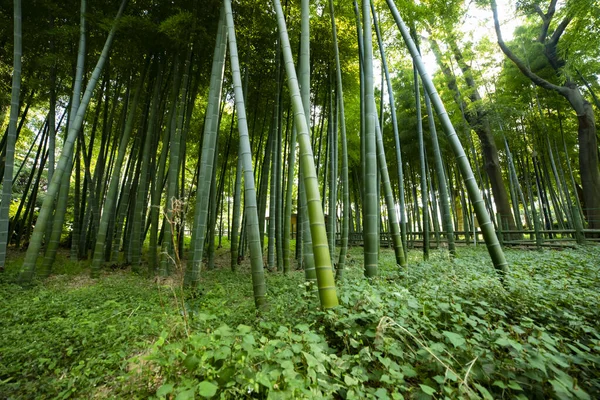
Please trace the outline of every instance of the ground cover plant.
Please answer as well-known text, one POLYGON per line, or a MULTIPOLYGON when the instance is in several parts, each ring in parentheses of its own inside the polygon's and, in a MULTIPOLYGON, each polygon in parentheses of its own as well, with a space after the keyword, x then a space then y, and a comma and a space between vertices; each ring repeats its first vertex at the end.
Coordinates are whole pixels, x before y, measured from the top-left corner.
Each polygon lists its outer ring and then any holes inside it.
POLYGON ((35 1, 36 7, 14 0, 0 4, 0 239, 0 392, 0 398, 225 398, 416 398, 578 398, 600 398, 598 375, 598 245, 600 238, 600 167, 596 124, 600 103, 600 3, 588 0, 353 0, 181 0, 35 1))
POLYGON ((84 276, 86 264, 70 263, 61 274, 25 290, 11 283, 11 271, 3 277, 1 292, 5 305, 0 314, 0 396, 8 398, 338 398, 571 398, 590 399, 600 395, 600 334, 598 330, 600 295, 599 248, 584 247, 573 250, 555 251, 507 250, 506 254, 512 269, 501 286, 483 249, 461 249, 460 257, 450 261, 447 251, 434 251, 426 263, 415 250, 409 253, 410 268, 398 270, 392 251, 382 250, 379 277, 364 281, 360 252, 353 248, 347 263, 348 272, 339 285, 340 306, 323 312, 313 291, 307 288, 302 271, 268 274, 267 309, 257 312, 254 307, 249 265, 233 273, 225 267, 203 272, 201 289, 181 291, 176 278, 156 283, 125 269, 108 272, 95 281, 84 276))
POLYGON ((89 277, 88 263, 71 263, 65 255, 59 255, 60 267, 55 275, 46 281, 24 289, 15 283, 15 266, 23 257, 11 260, 6 274, 1 275, 0 296, 3 306, 0 311, 0 398, 88 398, 94 393, 102 394, 102 387, 110 387, 125 375, 127 358, 139 351, 144 351, 177 314, 170 300, 170 293, 162 294, 151 281, 122 270, 110 271, 93 281, 89 277))

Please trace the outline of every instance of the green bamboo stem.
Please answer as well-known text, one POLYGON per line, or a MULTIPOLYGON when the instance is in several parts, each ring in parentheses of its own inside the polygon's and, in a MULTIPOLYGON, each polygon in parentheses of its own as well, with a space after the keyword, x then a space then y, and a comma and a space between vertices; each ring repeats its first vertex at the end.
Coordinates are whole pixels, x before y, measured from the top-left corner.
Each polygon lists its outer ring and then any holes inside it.
MULTIPOLYGON (((186 268, 185 281, 188 285, 197 286, 199 282, 207 227, 208 212, 210 189, 210 179, 214 165, 212 156, 215 151, 218 134, 219 108, 221 97, 227 46, 227 25, 225 19, 225 12, 222 7, 220 14, 216 42, 214 50, 205 122, 200 162, 200 166, 191 244, 192 261, 186 268)), ((237 254, 233 255, 233 252, 237 250, 237 235, 238 227, 236 223, 239 219, 239 211, 236 218, 236 204, 234 198, 234 206, 232 251, 232 269, 234 269, 234 257, 237 264, 237 254)), ((236 190, 238 190, 240 180, 236 178, 236 190)), ((238 175, 240 172, 240 164, 238 164, 238 175)))
POLYGON ((177 226, 180 220, 182 210, 179 204, 178 191, 178 181, 180 162, 181 143, 185 105, 187 101, 187 96, 188 86, 191 64, 192 48, 188 48, 183 70, 182 83, 181 81, 180 88, 177 92, 175 113, 173 116, 171 138, 170 136, 169 167, 167 176, 166 211, 165 216, 167 224, 162 244, 161 258, 160 263, 160 271, 163 276, 172 274, 173 267, 179 268, 182 265, 177 265, 179 257, 175 251, 177 226))
POLYGON ((427 177, 427 172, 425 162, 426 155, 424 143, 422 123, 419 77, 416 65, 413 65, 413 74, 415 95, 417 130, 418 143, 419 147, 420 171, 420 182, 421 198, 422 220, 423 246, 423 260, 426 261, 429 259, 429 252, 430 248, 429 239, 429 209, 427 177))
POLYGON ((396 161, 397 165, 399 202, 399 214, 401 234, 403 247, 406 259, 407 253, 407 232, 404 185, 404 176, 401 149, 401 145, 399 137, 398 124, 396 110, 394 93, 387 63, 385 49, 374 9, 374 5, 372 2, 371 7, 373 14, 374 27, 375 27, 381 59, 383 69, 388 93, 393 132, 394 136, 396 161))
POLYGON ((450 208, 448 191, 441 152, 439 145, 439 143, 429 95, 425 92, 425 100, 428 117, 431 138, 434 157, 434 166, 438 182, 438 186, 442 216, 442 223, 448 243, 448 249, 451 255, 455 255, 456 251, 454 239, 454 230, 452 222, 452 216, 450 208))
POLYGON ((490 217, 485 208, 481 194, 474 178, 473 173, 467 159, 463 148, 453 127, 443 104, 427 71, 419 53, 393 1, 394 0, 386 0, 387 3, 406 43, 423 81, 424 86, 431 99, 432 103, 445 130, 451 147, 455 155, 460 170, 466 185, 469 197, 474 207, 484 238, 489 253, 495 268, 502 278, 508 270, 508 265, 503 251, 498 242, 490 217))
POLYGON ((376 122, 376 136, 377 156, 381 180, 384 190, 384 196, 387 209, 389 224, 389 230, 391 234, 395 255, 397 265, 404 268, 407 267, 407 262, 401 237, 401 233, 392 190, 387 164, 381 130, 378 122, 376 122))
POLYGON ((376 131, 377 117, 375 104, 373 80, 373 60, 370 6, 370 0, 363 0, 362 10, 363 22, 363 66, 365 87, 364 88, 364 97, 360 100, 364 102, 365 114, 364 150, 365 154, 364 175, 364 208, 363 214, 364 268, 366 277, 373 277, 378 275, 379 232, 378 221, 379 198, 377 196, 377 170, 376 131))
POLYGON ((228 31, 228 39, 236 108, 238 113, 238 128, 240 136, 241 155, 244 173, 244 187, 245 211, 247 220, 246 227, 246 234, 250 252, 252 276, 255 304, 258 309, 265 306, 266 285, 264 275, 262 252, 260 244, 260 233, 256 200, 256 193, 254 185, 255 180, 253 171, 250 145, 243 92, 233 17, 230 0, 224 0, 224 6, 228 31))
POLYGON ((126 153, 130 136, 133 129, 136 113, 138 103, 141 96, 143 85, 148 63, 147 62, 143 71, 139 78, 132 103, 130 107, 125 128, 122 134, 119 145, 117 155, 113 169, 98 229, 91 268, 91 276, 95 278, 99 276, 100 269, 104 261, 105 247, 110 218, 114 216, 114 210, 117 203, 121 174, 121 170, 126 153))
POLYGON ((21 0, 14 0, 14 21, 13 34, 14 38, 13 59, 13 68, 10 116, 6 145, 6 151, 4 161, 3 182, 2 197, 0 205, 0 272, 4 271, 4 267, 6 259, 6 254, 9 238, 8 239, 9 225, 9 214, 12 197, 12 186, 14 167, 14 156, 17 134, 17 121, 19 109, 19 103, 21 80, 22 34, 22 15, 21 0))
POLYGON ((156 61, 157 67, 151 103, 149 119, 144 140, 140 178, 138 185, 136 197, 136 202, 133 217, 131 252, 132 256, 131 258, 133 271, 137 271, 140 265, 143 239, 145 235, 142 228, 145 213, 144 204, 147 203, 147 196, 149 189, 150 157, 152 146, 155 136, 157 117, 157 112, 159 105, 160 97, 160 91, 162 80, 162 62, 156 61))
MULTIPOLYGON (((310 224, 305 179, 305 168, 301 158, 299 159, 298 180, 298 191, 299 199, 298 214, 300 215, 299 230, 299 234, 297 238, 297 247, 301 242, 301 255, 300 259, 301 265, 305 272, 305 278, 311 288, 317 279, 310 224)), ((309 0, 301 0, 301 31, 299 69, 298 73, 299 77, 299 87, 303 106, 303 110, 306 121, 307 131, 310 137, 310 129, 311 125, 310 116, 310 28, 309 20, 310 18, 309 0)), ((297 141, 301 140, 298 136, 301 132, 297 132, 297 141)), ((299 128, 296 122, 296 129, 300 129, 299 128)), ((314 123, 312 127, 316 127, 314 123)))
POLYGON ((231 239, 230 238, 231 246, 231 270, 235 272, 238 262, 238 234, 240 225, 241 203, 241 192, 242 170, 242 160, 238 150, 238 160, 236 170, 236 177, 234 185, 234 197, 232 211, 232 216, 231 239))
POLYGON ((329 9, 331 20, 333 44, 336 67, 336 80, 337 100, 340 131, 340 139, 342 147, 342 168, 341 172, 342 192, 342 220, 341 243, 340 251, 336 273, 336 279, 343 279, 343 271, 345 267, 348 248, 348 242, 350 219, 350 197, 348 173, 348 156, 346 132, 345 112, 344 105, 343 90, 342 73, 340 61, 334 10, 333 0, 329 0, 329 9))
MULTIPOLYGON (((328 175, 329 184, 328 201, 328 215, 327 226, 328 241, 330 252, 332 266, 335 266, 336 260, 335 254, 336 240, 337 205, 337 172, 336 168, 338 163, 337 151, 336 150, 338 138, 337 137, 337 126, 334 115, 337 115, 337 110, 333 105, 336 95, 330 95, 330 103, 328 117, 328 123, 331 127, 328 131, 328 164, 329 168, 328 175)), ((327 180, 323 179, 324 183, 327 180)))
POLYGON ((337 306, 338 302, 332 269, 322 208, 319 193, 319 189, 311 146, 307 121, 301 96, 291 51, 284 15, 279 0, 273 0, 276 13, 287 78, 288 87, 290 94, 295 118, 295 122, 298 132, 298 141, 300 148, 300 161, 304 170, 304 180, 306 191, 311 230, 318 290, 321 306, 325 308, 331 308, 337 306))
POLYGON ((36 264, 42 244, 42 240, 53 208, 53 203, 60 186, 60 182, 72 155, 74 142, 81 127, 84 119, 86 110, 103 68, 108 56, 117 28, 117 22, 121 16, 128 0, 123 0, 95 68, 88 82, 84 95, 77 112, 73 125, 69 127, 68 135, 65 139, 62 152, 54 173, 52 180, 48 186, 47 194, 41 207, 21 271, 20 278, 20 282, 29 282, 32 278, 35 271, 36 264))

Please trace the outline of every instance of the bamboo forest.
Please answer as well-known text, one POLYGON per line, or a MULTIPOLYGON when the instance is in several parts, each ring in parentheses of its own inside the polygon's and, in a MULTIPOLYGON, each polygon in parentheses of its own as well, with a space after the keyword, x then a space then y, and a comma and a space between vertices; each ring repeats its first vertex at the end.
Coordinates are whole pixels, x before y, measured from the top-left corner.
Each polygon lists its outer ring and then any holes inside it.
POLYGON ((593 0, 3 0, 0 9, 0 399, 600 399, 600 150, 597 118, 600 114, 600 2, 593 0))

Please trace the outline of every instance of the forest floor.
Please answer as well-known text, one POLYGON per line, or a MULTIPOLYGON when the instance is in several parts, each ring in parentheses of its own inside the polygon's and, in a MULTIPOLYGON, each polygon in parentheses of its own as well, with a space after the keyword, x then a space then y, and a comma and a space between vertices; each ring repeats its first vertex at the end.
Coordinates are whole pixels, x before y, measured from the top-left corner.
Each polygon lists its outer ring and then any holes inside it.
POLYGON ((53 277, 24 289, 14 283, 24 254, 12 253, 0 283, 0 399, 111 398, 273 398, 338 398, 342 399, 431 398, 540 398, 600 398, 600 245, 560 251, 505 250, 511 269, 501 285, 484 248, 461 248, 453 261, 445 250, 434 251, 426 263, 418 250, 409 251, 409 269, 397 270, 391 250, 381 250, 379 277, 367 281, 362 274, 362 248, 351 249, 343 282, 338 282, 339 308, 320 311, 314 291, 307 290, 302 271, 266 274, 269 306, 259 313, 254 309, 250 269, 245 261, 236 272, 230 271, 226 249, 220 249, 216 269, 203 272, 200 290, 182 290, 178 276, 164 281, 150 280, 125 269, 109 269, 98 279, 89 279, 88 263, 68 261, 68 253, 60 254, 53 277))

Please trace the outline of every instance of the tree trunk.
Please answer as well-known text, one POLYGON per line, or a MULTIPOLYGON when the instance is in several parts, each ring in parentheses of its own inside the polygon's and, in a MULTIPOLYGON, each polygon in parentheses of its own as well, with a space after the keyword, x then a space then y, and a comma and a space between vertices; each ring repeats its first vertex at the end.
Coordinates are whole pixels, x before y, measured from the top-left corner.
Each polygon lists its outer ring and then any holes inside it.
POLYGON ((255 306, 259 309, 266 305, 266 285, 263 266, 262 251, 260 244, 260 233, 256 200, 255 180, 251 156, 251 152, 244 100, 234 24, 230 0, 224 0, 224 7, 227 25, 230 56, 236 107, 238 111, 238 127, 240 138, 241 155, 244 173, 244 187, 247 217, 248 242, 250 250, 252 280, 255 306))
POLYGON ((74 142, 82 125, 86 110, 100 76, 102 70, 107 59, 117 28, 117 22, 121 16, 125 7, 127 0, 123 0, 120 7, 114 22, 109 33, 100 57, 87 85, 85 93, 77 112, 73 126, 70 126, 64 145, 62 153, 51 182, 48 186, 47 195, 41 208, 39 214, 32 237, 21 271, 19 280, 22 282, 29 282, 33 277, 35 270, 36 263, 42 244, 43 237, 53 206, 54 200, 59 188, 62 177, 68 167, 69 161, 72 155, 74 142))
POLYGON ((363 64, 365 88, 364 97, 360 100, 364 102, 365 112, 365 131, 363 131, 365 152, 364 162, 364 203, 363 207, 364 227, 363 231, 364 245, 364 272, 366 277, 373 277, 378 275, 378 256, 379 252, 378 229, 378 217, 379 199, 377 195, 377 168, 375 127, 377 119, 374 96, 373 77, 373 61, 370 7, 370 0, 363 0, 363 6, 362 10, 363 16, 363 64))
POLYGON ((429 96, 447 135, 451 147, 455 155, 460 170, 467 188, 468 193, 478 218, 482 231, 488 252, 492 260, 494 267, 497 271, 501 280, 508 269, 508 265, 503 251, 499 243, 483 201, 479 188, 476 183, 470 166, 463 148, 453 127, 443 104, 426 70, 419 53, 411 37, 405 24, 392 0, 386 0, 386 1, 392 12, 394 19, 400 30, 423 81, 424 86, 429 96))
POLYGON ((21 29, 21 0, 14 0, 14 49, 13 72, 11 102, 10 119, 7 137, 6 152, 4 163, 5 167, 3 177, 3 181, 2 200, 0 206, 0 272, 4 271, 4 266, 6 258, 6 252, 9 241, 8 235, 9 229, 9 214, 12 195, 12 189, 15 143, 16 145, 16 125, 19 108, 19 102, 21 79, 22 34, 21 29))
POLYGON ((118 146, 118 152, 108 189, 105 202, 99 224, 98 229, 91 268, 91 276, 95 278, 99 276, 100 268, 103 263, 105 251, 105 245, 107 242, 107 235, 109 231, 109 219, 114 218, 118 197, 118 191, 121 174, 121 170, 126 153, 130 135, 133 129, 133 125, 135 118, 137 107, 142 90, 145 76, 148 64, 147 62, 142 73, 138 79, 139 79, 131 106, 130 106, 126 124, 118 146))
POLYGON ((308 122, 304 113, 306 105, 303 103, 294 66, 284 15, 279 0, 273 0, 276 13, 283 54, 288 86, 292 100, 296 126, 298 130, 298 139, 300 150, 300 163, 304 171, 303 177, 306 189, 308 212, 310 220, 311 234, 314 254, 315 268, 320 303, 323 308, 331 308, 338 305, 338 301, 327 240, 323 211, 320 205, 319 190, 314 161, 309 135, 308 122))
POLYGON ((344 101, 343 96, 342 73, 340 65, 338 44, 337 37, 337 30, 335 22, 334 9, 333 0, 329 0, 329 8, 331 20, 335 60, 336 62, 336 86, 338 114, 339 116, 342 151, 342 173, 341 177, 342 187, 342 205, 343 203, 342 213, 341 246, 336 273, 336 279, 341 279, 343 276, 343 271, 345 267, 345 261, 348 249, 348 240, 350 217, 350 199, 349 190, 347 146, 344 101))
POLYGON ((590 229, 600 229, 600 178, 598 152, 598 145, 594 112, 591 105, 582 95, 578 87, 571 83, 565 96, 570 103, 577 114, 578 124, 579 160, 580 173, 583 190, 583 209, 590 229))
POLYGON ((456 60, 460 67, 471 94, 469 98, 475 109, 471 112, 462 99, 457 85, 456 80, 451 71, 441 60, 441 53, 439 47, 436 42, 432 39, 431 44, 437 60, 446 78, 448 88, 453 91, 455 100, 464 112, 466 121, 475 132, 480 140, 484 167, 489 179, 496 207, 496 211, 502 216, 502 220, 507 222, 510 229, 514 230, 516 227, 509 200, 507 191, 503 180, 501 167, 498 155, 498 151, 493 133, 486 113, 481 106, 481 97, 478 92, 477 87, 470 68, 465 62, 461 52, 452 40, 450 46, 456 60))
MULTIPOLYGON (((221 100, 222 85, 227 47, 227 29, 224 10, 221 10, 212 64, 209 90, 200 161, 200 166, 191 244, 192 261, 186 268, 185 280, 186 284, 196 286, 199 282, 204 249, 204 244, 207 226, 209 197, 210 193, 210 179, 212 172, 214 158, 210 156, 214 153, 218 134, 219 107, 221 100)), ((234 211, 234 223, 233 234, 232 253, 236 251, 237 240, 236 211, 234 211)), ((236 179, 236 197, 239 189, 238 179, 236 179)), ((237 255, 232 255, 232 269, 234 268, 233 259, 237 255)), ((241 160, 238 164, 238 172, 241 167, 241 160)))
MULTIPOLYGON (((493 12, 495 29, 499 46, 508 58, 517 66, 519 70, 535 84, 547 90, 553 91, 565 97, 570 103, 578 118, 579 164, 583 190, 584 213, 588 221, 588 227, 592 229, 600 229, 600 179, 599 163, 594 111, 591 105, 582 95, 576 84, 567 75, 565 84, 561 86, 556 85, 538 76, 520 59, 508 48, 503 40, 495 0, 491 0, 491 7, 493 12)), ((551 66, 559 73, 564 62, 560 59, 556 50, 558 41, 570 21, 570 17, 566 17, 557 27, 548 43, 544 42, 548 33, 548 27, 555 11, 550 9, 544 17, 546 20, 543 26, 543 31, 537 40, 545 46, 545 54, 551 66)))

